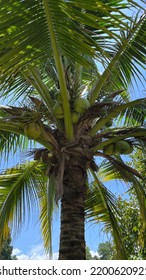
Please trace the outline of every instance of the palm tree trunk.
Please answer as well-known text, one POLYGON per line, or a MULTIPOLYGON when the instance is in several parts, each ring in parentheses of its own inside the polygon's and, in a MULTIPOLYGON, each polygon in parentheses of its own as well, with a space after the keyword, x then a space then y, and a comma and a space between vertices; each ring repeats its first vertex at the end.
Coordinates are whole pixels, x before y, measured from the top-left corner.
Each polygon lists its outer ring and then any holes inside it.
POLYGON ((85 212, 85 208, 86 184, 86 170, 78 166, 74 166, 66 168, 64 176, 64 193, 61 202, 61 228, 60 241, 59 260, 82 260, 86 259, 86 251, 84 231, 85 212))

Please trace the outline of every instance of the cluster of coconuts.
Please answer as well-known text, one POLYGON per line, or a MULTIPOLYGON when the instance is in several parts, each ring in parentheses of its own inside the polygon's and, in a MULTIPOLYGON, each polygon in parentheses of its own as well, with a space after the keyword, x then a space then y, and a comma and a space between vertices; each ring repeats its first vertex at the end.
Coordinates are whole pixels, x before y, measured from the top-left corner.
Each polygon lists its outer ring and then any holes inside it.
POLYGON ((41 126, 40 128, 39 124, 35 123, 29 123, 25 125, 24 130, 24 134, 30 139, 34 139, 34 140, 38 139, 41 133, 41 126))
MULTIPOLYGON (((73 109, 71 113, 72 120, 73 124, 77 123, 79 119, 81 114, 82 114, 89 108, 90 104, 88 100, 84 98, 80 97, 77 97, 73 102, 71 105, 71 109, 72 107, 73 109)), ((53 114, 56 119, 63 119, 63 109, 62 105, 61 94, 59 90, 55 95, 55 104, 53 108, 53 114)))
MULTIPOLYGON (((77 123, 79 119, 81 114, 82 114, 89 108, 90 104, 88 100, 84 98, 78 97, 74 100, 73 105, 73 111, 71 112, 72 120, 73 124, 77 123)), ((38 139, 41 133, 41 128, 38 123, 32 122, 27 124, 26 124, 24 128, 24 134, 30 139, 34 139, 34 140, 38 139)), ((55 95, 55 104, 53 108, 53 114, 56 119, 63 119, 63 109, 62 105, 61 94, 59 90, 55 95)))
POLYGON ((129 144, 130 143, 124 140, 120 140, 115 143, 112 143, 108 145, 103 148, 103 152, 108 155, 121 154, 127 155, 133 152, 133 147, 129 144))

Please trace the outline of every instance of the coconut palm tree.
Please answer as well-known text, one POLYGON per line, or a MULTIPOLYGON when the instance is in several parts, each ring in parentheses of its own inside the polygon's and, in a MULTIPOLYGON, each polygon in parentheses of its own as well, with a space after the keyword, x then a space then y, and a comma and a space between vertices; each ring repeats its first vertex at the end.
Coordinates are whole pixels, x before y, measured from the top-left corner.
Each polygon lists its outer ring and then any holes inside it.
POLYGON ((98 175, 99 167, 96 159, 104 159, 105 170, 109 175, 129 182, 135 189, 139 203, 144 224, 146 220, 145 192, 138 180, 142 175, 129 165, 124 163, 124 156, 132 153, 134 147, 144 147, 146 142, 146 129, 142 126, 146 104, 146 98, 130 101, 129 95, 127 91, 128 85, 132 83, 132 79, 141 79, 142 74, 138 66, 144 67, 145 59, 145 15, 141 4, 137 4, 133 1, 100 1, 54 0, 12 1, 1 1, 0 5, 1 33, 0 38, 1 96, 6 98, 7 106, 0 106, 1 153, 8 159, 11 150, 13 154, 20 148, 25 150, 28 146, 30 151, 28 155, 34 160, 24 162, 18 166, 4 171, 0 177, 1 188, 0 209, 1 240, 7 233, 11 222, 18 231, 24 220, 26 209, 31 212, 33 207, 39 206, 42 231, 46 248, 51 247, 51 225, 53 209, 61 200, 61 225, 59 259, 85 259, 85 250, 84 223, 86 218, 104 222, 107 227, 111 227, 117 248, 117 258, 126 260, 126 251, 123 244, 120 229, 118 225, 116 199, 103 184, 98 175), (40 145, 30 149, 28 143, 40 145), (94 184, 90 185, 90 178, 94 178, 94 184), (132 16, 127 13, 134 9, 132 16))

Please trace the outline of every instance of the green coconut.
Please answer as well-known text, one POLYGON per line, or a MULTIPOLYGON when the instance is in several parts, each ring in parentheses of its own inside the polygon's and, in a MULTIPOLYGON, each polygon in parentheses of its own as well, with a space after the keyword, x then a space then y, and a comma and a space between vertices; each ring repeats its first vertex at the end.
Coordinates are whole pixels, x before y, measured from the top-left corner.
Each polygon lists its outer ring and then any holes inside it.
POLYGON ((129 154, 131 151, 131 146, 130 145, 127 141, 123 140, 120 140, 116 142, 115 147, 115 152, 121 154, 129 154))
POLYGON ((78 97, 78 98, 75 99, 74 104, 74 108, 77 113, 83 113, 89 108, 90 104, 88 100, 83 98, 78 97))
POLYGON ((24 128, 24 132, 27 137, 31 139, 36 139, 40 136, 41 132, 41 129, 39 125, 35 123, 31 123, 27 124, 24 128))
POLYGON ((53 114, 56 119, 62 119, 63 117, 63 109, 62 105, 57 102, 56 102, 53 108, 53 114))
POLYGON ((61 93, 59 89, 55 94, 55 99, 57 102, 62 103, 61 93))
POLYGON ((108 155, 113 155, 114 151, 114 144, 112 143, 108 145, 103 148, 103 152, 108 155))
POLYGON ((73 112, 71 113, 72 123, 75 124, 78 122, 79 118, 79 114, 77 112, 73 112))
POLYGON ((105 124, 106 127, 111 127, 113 123, 113 121, 112 120, 108 120, 105 124))
POLYGON ((129 143, 129 150, 128 148, 127 152, 124 153, 126 154, 131 154, 133 151, 133 145, 132 147, 129 143))

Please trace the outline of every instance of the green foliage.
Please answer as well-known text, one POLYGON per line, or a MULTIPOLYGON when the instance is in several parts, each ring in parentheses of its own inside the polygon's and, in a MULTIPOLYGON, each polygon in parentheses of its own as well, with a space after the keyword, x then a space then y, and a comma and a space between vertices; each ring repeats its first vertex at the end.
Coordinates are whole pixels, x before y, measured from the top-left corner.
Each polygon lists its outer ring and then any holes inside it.
MULTIPOLYGON (((145 151, 145 145, 142 145, 141 148, 136 151, 133 156, 133 164, 136 169, 143 175, 144 180, 141 180, 141 183, 143 187, 144 193, 146 193, 146 168, 145 151)), ((143 215, 141 215, 141 219, 142 219, 141 224, 140 236, 141 248, 141 253, 142 259, 146 259, 146 226, 143 217, 143 215)), ((136 191, 132 190, 134 194, 136 193, 134 192, 136 191)), ((144 197, 144 204, 145 202, 146 201, 144 197)), ((141 214, 141 210, 140 213, 141 214)))
MULTIPOLYGON (((133 164, 136 169, 142 174, 145 179, 146 175, 146 157, 145 153, 146 147, 144 144, 143 146, 142 144, 141 149, 136 150, 136 151, 133 155, 133 164)), ((144 186, 145 185, 145 181, 143 181, 144 186)))
POLYGON ((86 247, 86 260, 98 260, 98 257, 96 256, 92 257, 90 250, 90 248, 88 247, 86 247))
POLYGON ((131 198, 129 199, 123 200, 123 199, 119 197, 118 200, 118 207, 120 212, 120 216, 119 225, 121 228, 122 235, 123 237, 123 241, 126 248, 127 256, 128 254, 128 259, 137 259, 142 258, 142 254, 141 256, 143 244, 141 243, 142 237, 142 221, 140 215, 140 211, 139 206, 135 197, 136 196, 131 196, 131 198))
POLYGON ((13 247, 12 245, 11 247, 11 238, 9 234, 8 238, 3 240, 2 245, 0 249, 0 260, 17 260, 16 256, 12 255, 13 247))
POLYGON ((107 241, 106 242, 100 243, 98 247, 98 251, 100 258, 100 260, 110 260, 114 259, 114 252, 115 254, 114 249, 115 251, 113 244, 111 242, 107 241))

